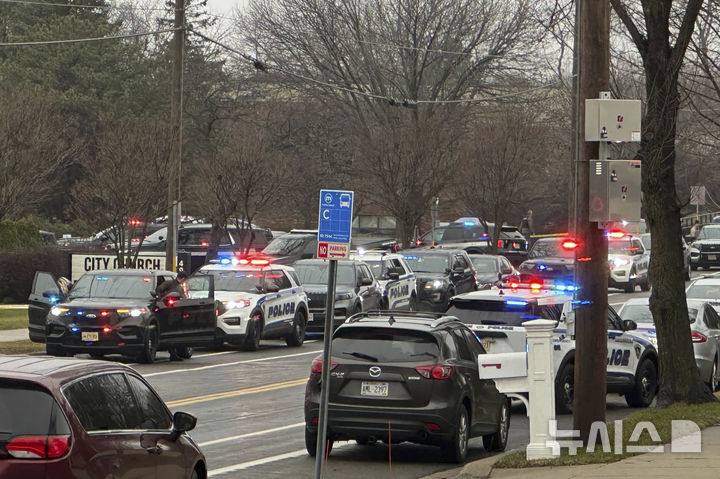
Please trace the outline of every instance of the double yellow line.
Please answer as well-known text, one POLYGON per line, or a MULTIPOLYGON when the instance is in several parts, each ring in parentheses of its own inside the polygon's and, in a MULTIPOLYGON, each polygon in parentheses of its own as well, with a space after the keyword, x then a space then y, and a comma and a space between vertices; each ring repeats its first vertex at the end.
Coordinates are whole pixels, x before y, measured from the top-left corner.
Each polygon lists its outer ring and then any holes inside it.
POLYGON ((298 379, 259 386, 224 392, 176 400, 167 402, 167 406, 171 408, 204 402, 220 399, 270 391, 303 385, 307 382, 307 378, 298 379))

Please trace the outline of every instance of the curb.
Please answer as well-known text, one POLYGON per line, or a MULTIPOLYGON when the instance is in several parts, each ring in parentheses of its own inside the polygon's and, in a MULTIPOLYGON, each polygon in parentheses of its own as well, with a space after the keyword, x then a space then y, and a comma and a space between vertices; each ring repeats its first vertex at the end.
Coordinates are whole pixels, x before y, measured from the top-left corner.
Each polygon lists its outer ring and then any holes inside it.
POLYGON ((461 467, 449 470, 438 472, 428 476, 425 476, 421 479, 486 479, 490 477, 495 463, 501 458, 507 454, 507 452, 480 459, 470 462, 461 467))

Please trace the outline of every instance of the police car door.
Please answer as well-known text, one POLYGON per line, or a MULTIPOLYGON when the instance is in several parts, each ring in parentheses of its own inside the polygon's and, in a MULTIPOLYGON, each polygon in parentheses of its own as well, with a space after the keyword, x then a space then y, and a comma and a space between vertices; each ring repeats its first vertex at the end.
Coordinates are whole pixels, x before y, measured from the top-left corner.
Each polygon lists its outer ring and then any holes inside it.
POLYGON ((49 312, 53 305, 59 301, 63 301, 64 297, 55 278, 50 272, 36 272, 31 293, 28 299, 29 336, 32 341, 45 343, 46 334, 46 319, 49 312))
POLYGON ((362 263, 356 265, 358 273, 357 277, 358 293, 362 301, 362 307, 364 311, 382 309, 382 291, 369 268, 366 264, 362 263))
POLYGON ((263 285, 264 301, 262 306, 263 316, 265 320, 263 337, 276 337, 286 334, 292 330, 292 324, 295 312, 296 304, 296 296, 291 282, 283 270, 269 270, 264 273, 263 285))
POLYGON ((648 271, 649 263, 649 254, 644 247, 642 241, 638 238, 631 238, 631 245, 635 253, 636 254, 632 256, 636 266, 636 272, 639 277, 643 277, 647 275, 648 271))
POLYGON ((180 307, 181 315, 181 323, 180 328, 182 332, 180 342, 197 343, 211 342, 214 338, 217 321, 215 313, 214 286, 214 277, 210 275, 193 275, 187 282, 187 298, 177 302, 176 305, 180 307))
POLYGON ((409 308, 411 293, 414 292, 414 273, 410 272, 409 268, 406 269, 400 260, 396 258, 387 259, 383 257, 383 269, 386 275, 390 278, 386 286, 389 309, 409 308))
POLYGON ((636 350, 636 346, 631 337, 624 334, 624 330, 621 318, 617 314, 611 307, 608 307, 607 320, 608 339, 607 346, 607 364, 608 384, 611 381, 613 376, 618 377, 633 375, 637 366, 637 362, 641 352, 638 345, 636 350))

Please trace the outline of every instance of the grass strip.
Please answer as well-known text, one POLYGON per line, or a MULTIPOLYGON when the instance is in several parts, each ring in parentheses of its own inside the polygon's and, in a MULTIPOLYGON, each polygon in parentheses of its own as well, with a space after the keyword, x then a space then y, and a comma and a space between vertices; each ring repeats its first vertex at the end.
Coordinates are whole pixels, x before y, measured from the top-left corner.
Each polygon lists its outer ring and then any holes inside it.
POLYGON ((0 330, 5 330, 27 328, 28 326, 28 311, 25 309, 0 309, 0 330))
POLYGON ((23 340, 19 341, 0 342, 0 354, 13 354, 36 353, 45 353, 45 345, 41 343, 36 343, 29 340, 23 340))

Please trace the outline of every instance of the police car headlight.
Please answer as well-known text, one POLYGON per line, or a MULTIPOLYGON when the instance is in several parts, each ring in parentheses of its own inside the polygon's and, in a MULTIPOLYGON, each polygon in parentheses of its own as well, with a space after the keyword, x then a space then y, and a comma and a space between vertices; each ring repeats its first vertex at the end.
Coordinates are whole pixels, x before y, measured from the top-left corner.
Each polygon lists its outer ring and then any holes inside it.
POLYGON ((339 293, 335 295, 335 300, 338 301, 343 300, 347 300, 352 299, 353 295, 352 293, 339 293))
POLYGON ((138 317, 140 316, 147 311, 145 308, 136 308, 134 309, 119 309, 117 310, 118 316, 123 317, 138 317))
POLYGON ((247 307, 250 305, 250 301, 241 299, 239 299, 239 300, 223 302, 224 307, 228 310, 233 309, 238 309, 247 307))
POLYGON ((50 310, 50 314, 53 316, 59 316, 64 313, 70 310, 67 308, 54 307, 50 310))
POLYGON ((626 266, 632 262, 628 259, 623 257, 613 258, 613 264, 616 268, 626 266))
POLYGON ((426 289, 440 289, 444 286, 444 282, 440 280, 435 280, 431 282, 428 282, 425 286, 426 289))

